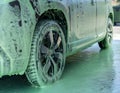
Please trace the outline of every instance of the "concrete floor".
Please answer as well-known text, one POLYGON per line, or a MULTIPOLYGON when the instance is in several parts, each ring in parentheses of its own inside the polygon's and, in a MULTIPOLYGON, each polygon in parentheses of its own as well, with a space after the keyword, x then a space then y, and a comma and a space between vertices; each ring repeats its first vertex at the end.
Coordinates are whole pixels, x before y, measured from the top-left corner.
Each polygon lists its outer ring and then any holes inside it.
POLYGON ((114 27, 114 37, 113 44, 111 48, 107 50, 100 50, 100 49, 97 44, 96 44, 89 48, 72 56, 68 58, 67 59, 67 63, 63 75, 62 79, 53 84, 47 86, 41 89, 37 88, 34 88, 30 86, 25 76, 20 76, 4 77, 0 79, 0 93, 120 93, 120 27, 114 27))

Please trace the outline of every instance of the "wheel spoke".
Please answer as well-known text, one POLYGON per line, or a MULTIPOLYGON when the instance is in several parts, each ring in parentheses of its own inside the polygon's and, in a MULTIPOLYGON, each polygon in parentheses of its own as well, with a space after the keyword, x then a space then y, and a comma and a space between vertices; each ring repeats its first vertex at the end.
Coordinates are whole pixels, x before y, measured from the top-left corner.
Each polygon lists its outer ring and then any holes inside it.
POLYGON ((108 29, 108 33, 112 33, 112 31, 109 27, 108 29))
POLYGON ((53 65, 53 72, 54 70, 53 74, 55 75, 57 73, 58 69, 58 65, 57 64, 51 56, 50 59, 53 65))
POLYGON ((108 38, 107 38, 109 42, 110 43, 112 39, 113 35, 112 37, 112 33, 110 29, 109 28, 108 34, 108 38))
POLYGON ((50 47, 53 47, 54 43, 53 31, 50 31, 49 33, 51 45, 50 47))
POLYGON ((112 28, 110 24, 108 27, 108 37, 111 38, 112 38, 112 28))
POLYGON ((56 49, 60 46, 61 40, 62 42, 60 35, 57 40, 57 42, 55 46, 55 50, 56 49))
POLYGON ((43 72, 46 74, 47 74, 51 66, 51 63, 49 58, 47 58, 46 63, 43 68, 43 72))
POLYGON ((112 38, 112 33, 108 33, 108 36, 112 38))
POLYGON ((112 27, 113 27, 110 23, 108 26, 108 32, 112 33, 110 32, 112 32, 112 27))
POLYGON ((56 59, 57 57, 57 63, 58 61, 61 65, 62 63, 63 56, 62 53, 58 52, 55 52, 54 55, 56 59))
POLYGON ((46 46, 42 44, 41 49, 41 53, 47 54, 49 50, 46 46))

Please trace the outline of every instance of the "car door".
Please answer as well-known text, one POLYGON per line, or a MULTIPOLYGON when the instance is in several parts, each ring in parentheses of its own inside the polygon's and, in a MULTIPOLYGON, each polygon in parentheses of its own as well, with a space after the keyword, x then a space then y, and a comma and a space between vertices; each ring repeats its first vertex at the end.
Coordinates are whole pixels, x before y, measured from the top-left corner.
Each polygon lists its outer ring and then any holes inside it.
POLYGON ((70 39, 73 48, 74 46, 75 50, 77 46, 78 48, 78 45, 81 45, 81 47, 83 43, 85 46, 85 43, 89 42, 89 41, 94 39, 96 36, 96 2, 93 2, 93 0, 70 0, 71 2, 70 6, 70 10, 71 26, 71 39, 70 39))
POLYGON ((85 32, 84 23, 86 26, 86 23, 84 21, 86 20, 85 15, 86 15, 85 12, 85 8, 84 10, 85 6, 84 8, 85 3, 84 0, 70 0, 71 2, 70 6, 70 10, 71 24, 71 35, 72 33, 71 37, 72 35, 72 40, 70 40, 74 42, 75 41, 79 41, 87 36, 86 35, 85 33, 87 32, 85 32))
POLYGON ((97 33, 99 37, 105 34, 106 29, 106 25, 107 21, 106 18, 108 18, 107 15, 107 10, 106 12, 107 8, 107 4, 108 2, 107 1, 109 0, 97 0, 97 33))
POLYGON ((97 34, 96 31, 96 22, 97 18, 96 11, 97 7, 96 0, 84 0, 83 6, 85 7, 83 7, 84 11, 84 17, 83 18, 84 22, 83 27, 84 33, 82 34, 84 34, 86 39, 89 41, 95 39, 97 34))
MULTIPOLYGON (((82 13, 83 11, 83 7, 82 3, 83 5, 83 0, 70 0, 70 14, 71 28, 71 37, 70 41, 73 43, 74 43, 79 40, 79 39, 84 37, 82 33, 81 35, 80 32, 77 30, 81 27, 82 29, 83 24, 83 20, 82 22, 83 17, 82 13)), ((83 32, 84 34, 84 32, 81 28, 81 33, 83 32)))

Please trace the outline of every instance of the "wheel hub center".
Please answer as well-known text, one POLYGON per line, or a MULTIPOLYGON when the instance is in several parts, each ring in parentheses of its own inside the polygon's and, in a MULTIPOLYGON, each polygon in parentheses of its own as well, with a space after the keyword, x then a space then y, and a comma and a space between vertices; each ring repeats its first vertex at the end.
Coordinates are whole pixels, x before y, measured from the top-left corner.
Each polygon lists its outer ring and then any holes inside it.
POLYGON ((48 55, 51 56, 53 54, 53 50, 51 49, 48 51, 48 55))

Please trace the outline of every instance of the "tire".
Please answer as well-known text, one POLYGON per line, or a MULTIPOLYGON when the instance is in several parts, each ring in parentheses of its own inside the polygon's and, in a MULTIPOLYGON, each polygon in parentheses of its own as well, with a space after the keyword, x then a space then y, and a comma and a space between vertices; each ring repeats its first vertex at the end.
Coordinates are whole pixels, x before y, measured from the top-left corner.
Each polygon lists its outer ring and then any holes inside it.
POLYGON ((104 39, 98 43, 100 48, 103 49, 109 48, 111 44, 113 37, 113 24, 111 19, 109 18, 108 17, 107 29, 106 34, 104 39))
POLYGON ((58 24, 56 21, 46 20, 41 21, 43 22, 38 23, 37 27, 36 28, 35 33, 34 33, 31 47, 31 51, 29 63, 26 71, 26 75, 30 83, 34 86, 39 87, 43 87, 47 84, 51 83, 59 79, 60 79, 61 76, 65 66, 66 52, 66 45, 64 35, 62 29, 58 24))

